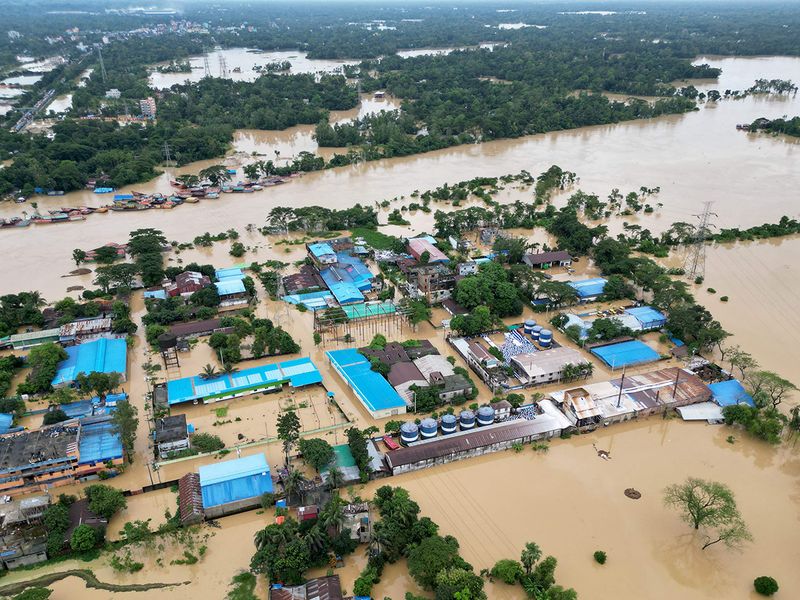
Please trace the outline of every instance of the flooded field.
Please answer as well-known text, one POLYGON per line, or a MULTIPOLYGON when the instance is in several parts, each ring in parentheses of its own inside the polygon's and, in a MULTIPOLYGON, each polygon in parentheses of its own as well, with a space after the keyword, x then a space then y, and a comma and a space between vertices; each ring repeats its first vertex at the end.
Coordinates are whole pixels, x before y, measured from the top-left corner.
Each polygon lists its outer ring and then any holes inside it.
POLYGON ((207 58, 211 76, 222 77, 238 81, 254 81, 259 75, 253 66, 262 66, 273 63, 291 62, 291 68, 284 72, 289 74, 310 73, 340 73, 345 64, 358 64, 358 60, 343 60, 309 59, 306 53, 298 50, 261 52, 257 50, 243 48, 221 49, 217 48, 204 56, 192 56, 189 60, 192 69, 191 73, 161 73, 154 69, 151 73, 149 79, 150 86, 156 89, 166 89, 175 84, 200 81, 205 75, 205 63, 207 58), (223 59, 226 70, 223 75, 223 59))

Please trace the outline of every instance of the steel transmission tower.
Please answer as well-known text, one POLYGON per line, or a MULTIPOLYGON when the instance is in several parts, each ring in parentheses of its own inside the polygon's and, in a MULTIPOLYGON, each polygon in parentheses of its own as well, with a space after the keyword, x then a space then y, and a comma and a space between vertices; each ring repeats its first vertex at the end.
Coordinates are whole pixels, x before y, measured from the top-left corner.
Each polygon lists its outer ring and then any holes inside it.
POLYGON ((168 142, 165 141, 164 144, 164 149, 163 147, 165 158, 167 168, 171 166, 171 155, 170 148, 168 142))
POLYGON ((712 201, 706 201, 703 205, 703 212, 695 216, 699 222, 691 245, 688 252, 685 265, 685 271, 688 278, 693 280, 697 277, 705 277, 705 264, 706 250, 705 243, 709 236, 712 228, 711 217, 719 215, 711 211, 712 201))
POLYGON ((219 58, 220 78, 228 78, 228 71, 226 61, 224 56, 221 52, 219 58))
POLYGON ((98 46, 97 50, 102 80, 105 85, 107 81, 107 74, 102 55, 101 48, 98 46))
POLYGON ((211 77, 211 70, 209 62, 208 52, 204 49, 203 57, 204 63, 204 77, 211 77))

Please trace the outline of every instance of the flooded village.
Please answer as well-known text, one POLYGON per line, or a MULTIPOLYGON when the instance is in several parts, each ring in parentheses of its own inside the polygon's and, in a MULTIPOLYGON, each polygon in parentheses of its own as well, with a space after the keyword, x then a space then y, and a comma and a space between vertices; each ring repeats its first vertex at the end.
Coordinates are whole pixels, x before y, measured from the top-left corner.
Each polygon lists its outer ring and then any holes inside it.
MULTIPOLYGON (((797 220, 798 137, 737 130, 735 124, 799 115, 797 94, 754 95, 699 103, 695 111, 474 143, 309 171, 291 171, 295 161, 314 154, 328 161, 352 149, 318 145, 318 125, 300 124, 278 130, 236 128, 224 156, 177 165, 166 156, 156 178, 114 188, 99 178, 63 195, 44 190, 0 203, 0 249, 5 257, 0 292, 0 382, 7 389, 0 414, 0 596, 13 598, 31 588, 48 588, 52 598, 498 598, 758 598, 753 579, 769 575, 781 585, 776 598, 792 598, 800 586, 796 526, 800 514, 796 318, 798 234, 716 239, 717 233, 797 220), (691 478, 725 484, 745 533, 689 525, 665 501, 665 489, 691 478), (455 596, 442 575, 420 576, 419 547, 453 536, 456 558, 446 567, 479 588, 455 596), (530 588, 541 560, 526 573, 524 549, 532 542, 558 563, 557 573, 545 587, 530 588), (402 529, 413 539, 398 552, 391 505, 401 487, 418 508, 402 529), (690 234, 654 253, 634 240, 663 240, 684 226, 690 234), (583 226, 593 233, 582 251, 570 236, 583 226), (553 224, 575 206, 576 223, 561 230, 553 224), (609 207, 592 214, 584 196, 593 195, 609 207), (504 558, 520 566, 508 582, 500 565, 504 558)), ((218 78, 248 84, 270 74, 339 74, 360 64, 344 57, 314 59, 313 50, 255 49, 245 43, 150 63, 146 79, 154 97, 149 123, 158 119, 159 91, 218 78)), ((746 89, 759 79, 800 80, 800 58, 793 56, 706 56, 691 62, 721 69, 719 78, 687 80, 699 92, 746 89)), ((328 111, 326 124, 345 127, 408 108, 405 99, 383 91, 362 91, 360 80, 355 108, 328 111)), ((502 40, 396 50, 399 57, 437 59, 467 49, 504 47, 502 40)), ((498 30, 533 35, 549 28, 505 14, 498 30)), ((53 114, 28 126, 47 130, 69 113, 72 97, 58 96, 53 114)), ((384 34, 396 27, 379 20, 348 24, 384 34)))

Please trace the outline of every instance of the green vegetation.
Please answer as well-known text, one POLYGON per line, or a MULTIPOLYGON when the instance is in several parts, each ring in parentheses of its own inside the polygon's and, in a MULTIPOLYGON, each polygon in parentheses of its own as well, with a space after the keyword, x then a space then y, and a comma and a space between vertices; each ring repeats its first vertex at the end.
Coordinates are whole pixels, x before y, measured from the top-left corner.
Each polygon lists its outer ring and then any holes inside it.
POLYGON ((763 596, 773 596, 779 590, 779 586, 777 582, 774 578, 767 576, 759 576, 754 581, 754 588, 757 593, 763 596))
POLYGON ((324 468, 330 464, 334 457, 334 452, 332 447, 326 440, 319 438, 304 438, 299 440, 298 447, 304 461, 319 473, 324 468))
POLYGON ((259 600, 255 593, 257 583, 257 579, 255 575, 247 571, 243 571, 235 575, 232 579, 230 587, 225 600, 259 600))
POLYGON ((45 393, 52 390, 51 383, 57 372, 57 365, 67 358, 67 353, 62 347, 54 343, 47 343, 32 348, 28 354, 27 363, 31 370, 24 382, 18 386, 18 394, 30 394, 45 393))
POLYGON ((86 497, 89 501, 89 508, 97 514, 109 519, 120 510, 124 509, 127 505, 127 501, 121 491, 115 488, 101 484, 93 484, 85 488, 84 492, 86 497))
POLYGON ((770 133, 783 134, 795 137, 800 137, 800 117, 797 116, 790 119, 786 119, 780 118, 772 120, 762 121, 755 121, 750 127, 750 131, 765 131, 770 133))
POLYGON ((682 519, 694 529, 703 532, 704 538, 702 549, 721 542, 730 548, 736 548, 753 539, 738 510, 733 493, 728 486, 721 483, 689 477, 684 483, 670 485, 664 491, 664 501, 666 505, 679 511, 682 519))
POLYGON ((216 435, 200 432, 192 435, 191 442, 192 448, 198 452, 203 453, 218 451, 225 448, 225 443, 216 435))
POLYGON ((367 448, 368 440, 366 433, 356 427, 351 427, 346 430, 348 446, 359 470, 362 482, 365 483, 369 480, 369 465, 370 459, 367 448))
POLYGON ((127 458, 131 464, 134 460, 134 448, 139 421, 137 417, 138 413, 138 409, 128 400, 121 400, 117 402, 116 409, 112 415, 112 423, 115 431, 120 437, 123 449, 127 458))
POLYGON ((606 552, 600 550, 593 552, 593 557, 596 562, 601 565, 605 564, 607 560, 607 556, 606 552))

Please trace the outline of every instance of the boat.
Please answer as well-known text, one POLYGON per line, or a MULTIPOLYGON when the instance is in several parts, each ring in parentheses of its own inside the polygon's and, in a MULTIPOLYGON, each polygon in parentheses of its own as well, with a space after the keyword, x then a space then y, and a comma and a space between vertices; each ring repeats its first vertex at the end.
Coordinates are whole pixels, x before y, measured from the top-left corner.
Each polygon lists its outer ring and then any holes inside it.
POLYGON ((23 227, 30 225, 31 219, 23 219, 19 217, 13 217, 8 219, 0 219, 0 228, 23 227))
POLYGON ((199 202, 199 198, 193 196, 184 199, 180 199, 182 203, 183 202, 190 203, 194 204, 199 202))
POLYGON ((219 193, 217 192, 210 192, 206 194, 205 198, 210 199, 215 199, 219 198, 219 193))
POLYGON ((95 212, 98 213, 107 213, 108 211, 108 207, 106 206, 102 206, 100 207, 95 209, 95 212))

